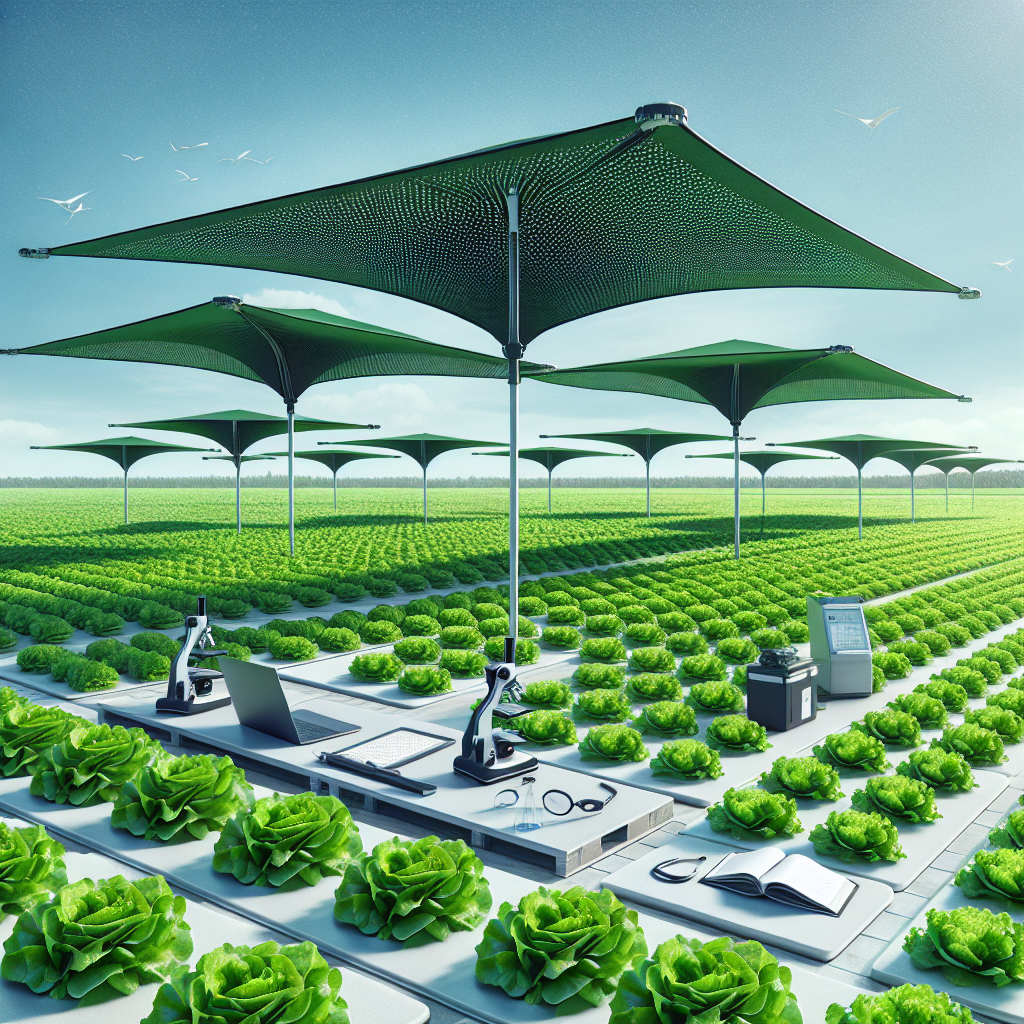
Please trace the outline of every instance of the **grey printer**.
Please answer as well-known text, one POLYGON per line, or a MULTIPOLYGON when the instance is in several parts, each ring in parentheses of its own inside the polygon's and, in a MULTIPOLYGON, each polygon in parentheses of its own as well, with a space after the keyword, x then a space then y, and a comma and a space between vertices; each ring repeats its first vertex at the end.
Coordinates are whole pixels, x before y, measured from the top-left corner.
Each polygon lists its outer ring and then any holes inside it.
POLYGON ((872 694, 872 662, 870 641, 860 596, 824 596, 808 595, 807 599, 811 657, 818 665, 818 689, 824 695, 831 698, 861 698, 872 694))

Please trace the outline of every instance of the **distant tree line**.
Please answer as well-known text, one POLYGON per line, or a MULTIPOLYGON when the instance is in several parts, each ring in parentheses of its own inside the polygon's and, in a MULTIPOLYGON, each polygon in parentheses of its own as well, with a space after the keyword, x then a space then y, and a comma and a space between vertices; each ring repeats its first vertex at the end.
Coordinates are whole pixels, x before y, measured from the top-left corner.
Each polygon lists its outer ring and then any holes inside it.
MULTIPOLYGON (((123 477, 74 477, 0 477, 0 488, 123 488, 123 477)), ((129 486, 135 488, 234 488, 234 476, 225 476, 129 477, 129 486)), ((768 488, 856 488, 856 476, 790 476, 769 474, 765 480, 768 488)), ((554 488, 635 488, 644 486, 641 477, 557 477, 552 480, 554 488)), ((732 488, 732 476, 677 476, 652 478, 652 488, 732 488)), ((372 478, 342 476, 338 478, 338 488, 418 488, 423 484, 421 476, 372 478)), ((999 469, 983 471, 976 476, 977 488, 1024 488, 1024 469, 999 469)), ((509 478, 497 476, 479 477, 465 478, 429 477, 429 486, 433 488, 507 488, 509 478)), ((904 472, 863 478, 865 487, 903 489, 909 487, 909 474, 904 472)), ((242 488, 282 488, 287 486, 287 475, 268 473, 264 475, 242 476, 242 488)), ((941 474, 918 472, 915 485, 920 488, 942 488, 945 480, 941 474)), ((295 487, 330 487, 330 476, 295 476, 295 487)), ((970 487, 970 475, 964 472, 956 472, 950 475, 950 488, 970 487)), ((522 488, 547 487, 546 477, 520 478, 522 488)), ((760 488, 760 478, 744 474, 740 481, 743 488, 760 488)))

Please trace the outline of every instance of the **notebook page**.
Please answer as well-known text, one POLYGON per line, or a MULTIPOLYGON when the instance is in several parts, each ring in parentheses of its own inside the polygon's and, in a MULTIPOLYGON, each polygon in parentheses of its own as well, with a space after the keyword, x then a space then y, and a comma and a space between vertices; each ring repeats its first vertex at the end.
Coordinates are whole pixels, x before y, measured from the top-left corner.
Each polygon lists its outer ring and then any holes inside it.
POLYGON ((802 855, 792 853, 760 879, 763 887, 771 883, 784 885, 806 898, 827 908, 834 909, 843 903, 852 883, 843 876, 802 855))
POLYGON ((707 882, 718 881, 732 877, 748 875, 763 882, 764 876, 784 860, 785 856, 780 850, 771 847, 747 852, 731 854, 706 874, 703 880, 707 882))

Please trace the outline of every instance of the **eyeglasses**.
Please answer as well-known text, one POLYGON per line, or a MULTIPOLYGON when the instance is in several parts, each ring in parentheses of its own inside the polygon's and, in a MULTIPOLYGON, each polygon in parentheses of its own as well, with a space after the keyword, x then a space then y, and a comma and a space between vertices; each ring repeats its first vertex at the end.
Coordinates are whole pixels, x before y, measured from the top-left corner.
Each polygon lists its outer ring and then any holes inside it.
POLYGON ((688 881, 694 877, 707 858, 703 855, 698 857, 684 858, 674 858, 657 864, 650 872, 653 877, 660 881, 677 884, 688 881))
MULTIPOLYGON (((594 813, 602 810, 617 796, 617 789, 603 782, 598 785, 610 794, 606 799, 586 798, 577 801, 567 792, 556 789, 547 790, 542 796, 542 804, 549 813, 556 816, 567 816, 575 807, 586 813, 594 813)), ((494 808, 512 807, 519 802, 521 790, 513 789, 500 790, 495 796, 494 808)), ((523 777, 522 786, 528 786, 535 782, 535 778, 523 777)))

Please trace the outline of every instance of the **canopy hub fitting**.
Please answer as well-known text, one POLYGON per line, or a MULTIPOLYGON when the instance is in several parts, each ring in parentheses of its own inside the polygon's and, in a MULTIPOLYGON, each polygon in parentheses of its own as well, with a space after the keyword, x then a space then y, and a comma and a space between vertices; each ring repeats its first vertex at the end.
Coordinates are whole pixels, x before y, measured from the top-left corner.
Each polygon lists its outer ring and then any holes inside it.
POLYGON ((965 396, 959 396, 957 400, 960 403, 972 403, 972 398, 965 396))
POLYGON ((233 296, 215 296, 212 300, 213 304, 224 307, 231 308, 235 308, 239 306, 242 301, 240 298, 233 296))
POLYGON ((852 346, 846 345, 833 345, 826 350, 828 354, 845 353, 852 353, 854 350, 852 346))
MULTIPOLYGON (((982 297, 982 293, 980 289, 972 288, 966 286, 962 286, 958 295, 958 299, 967 300, 979 299, 982 297)), ((25 254, 23 249, 22 254, 25 254)))
POLYGON ((635 120, 642 130, 649 131, 664 125, 685 125, 688 117, 686 109, 682 105, 674 103, 652 103, 638 107, 635 113, 635 120))
POLYGON ((24 258, 44 259, 48 259, 50 250, 47 248, 34 249, 26 248, 21 248, 18 255, 24 258))

